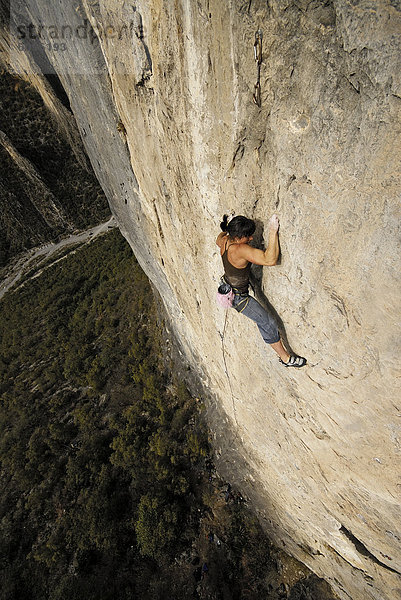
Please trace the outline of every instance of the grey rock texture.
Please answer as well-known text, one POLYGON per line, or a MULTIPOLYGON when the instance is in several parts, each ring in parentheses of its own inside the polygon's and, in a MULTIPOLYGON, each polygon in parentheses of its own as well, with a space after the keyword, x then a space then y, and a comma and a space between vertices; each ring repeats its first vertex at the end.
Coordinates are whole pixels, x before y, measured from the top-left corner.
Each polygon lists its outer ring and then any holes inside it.
MULTIPOLYGON (((114 1, 51 2, 31 0, 31 13, 46 23, 63 22, 77 26, 86 18, 96 34, 91 41, 71 39, 62 53, 46 45, 46 51, 67 92, 88 154, 124 235, 160 293, 186 357, 214 398, 210 413, 216 433, 216 445, 228 472, 242 471, 242 490, 252 498, 273 538, 331 584, 341 598, 387 600, 401 598, 400 499, 401 416, 399 386, 400 325, 399 321, 400 113, 401 106, 400 63, 401 3, 389 0, 277 1, 246 0, 114 1), (258 297, 266 296, 285 326, 284 336, 293 349, 308 358, 308 367, 298 372, 281 368, 271 350, 265 347, 254 324, 236 313, 221 311, 215 304, 215 287, 222 269, 215 241, 222 214, 230 209, 259 221, 258 240, 263 241, 262 227, 274 211, 280 216, 281 264, 255 271, 255 286, 258 297), (263 32, 260 109, 252 100, 257 73, 253 45, 257 29, 263 32)), ((16 51, 10 59, 15 69, 20 62, 16 51)), ((26 73, 41 89, 40 78, 26 73)))

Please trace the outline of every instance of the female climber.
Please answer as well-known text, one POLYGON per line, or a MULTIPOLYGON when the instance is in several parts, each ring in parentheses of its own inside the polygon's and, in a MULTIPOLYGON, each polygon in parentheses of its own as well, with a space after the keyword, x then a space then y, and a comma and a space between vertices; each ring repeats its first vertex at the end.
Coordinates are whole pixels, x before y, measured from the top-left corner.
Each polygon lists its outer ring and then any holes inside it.
POLYGON ((232 288, 235 294, 232 306, 239 312, 256 322, 263 339, 279 356, 280 362, 287 367, 303 367, 306 363, 306 359, 296 355, 290 355, 285 349, 280 338, 277 325, 272 316, 248 293, 251 264, 267 266, 275 266, 279 255, 279 246, 278 237, 279 221, 277 215, 273 215, 269 222, 269 237, 267 249, 264 251, 254 248, 249 245, 255 231, 255 221, 242 216, 229 217, 225 214, 220 226, 222 230, 215 243, 219 246, 224 268, 224 279, 232 288))

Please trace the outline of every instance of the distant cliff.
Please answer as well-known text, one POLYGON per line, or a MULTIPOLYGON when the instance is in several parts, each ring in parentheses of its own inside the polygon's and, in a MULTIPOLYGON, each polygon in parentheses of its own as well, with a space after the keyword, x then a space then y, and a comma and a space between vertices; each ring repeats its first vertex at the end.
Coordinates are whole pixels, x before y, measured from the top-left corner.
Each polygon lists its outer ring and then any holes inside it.
MULTIPOLYGON (((106 219, 110 212, 107 201, 89 163, 72 113, 56 98, 59 113, 56 119, 36 90, 31 85, 3 69, 0 74, 0 168, 1 172, 0 191, 0 269, 15 255, 33 246, 37 246, 78 229, 82 229, 106 219), (65 127, 59 126, 62 120, 65 127)), ((68 106, 68 99, 64 92, 63 100, 68 106)), ((53 89, 47 84, 48 90, 53 89)))
POLYGON ((399 390, 399 332, 400 116, 401 103, 400 66, 401 6, 390 0, 277 1, 203 0, 114 2, 110 0, 49 3, 44 0, 29 0, 25 19, 22 3, 14 13, 14 29, 4 31, 3 56, 35 86, 62 124, 56 97, 42 73, 53 69, 67 94, 89 157, 121 228, 141 264, 161 294, 187 358, 213 397, 209 416, 216 432, 215 446, 227 468, 243 474, 242 488, 252 499, 273 538, 331 584, 341 598, 391 600, 401 597, 400 504, 399 472, 401 449, 399 390), (259 222, 258 241, 263 241, 262 225, 274 211, 280 216, 281 263, 254 273, 258 297, 266 296, 284 324, 289 345, 308 358, 309 366, 297 373, 282 368, 248 319, 219 310, 213 297, 222 266, 214 242, 222 213, 230 208, 259 222), (256 31, 262 39, 262 58, 259 71, 253 47, 256 31))

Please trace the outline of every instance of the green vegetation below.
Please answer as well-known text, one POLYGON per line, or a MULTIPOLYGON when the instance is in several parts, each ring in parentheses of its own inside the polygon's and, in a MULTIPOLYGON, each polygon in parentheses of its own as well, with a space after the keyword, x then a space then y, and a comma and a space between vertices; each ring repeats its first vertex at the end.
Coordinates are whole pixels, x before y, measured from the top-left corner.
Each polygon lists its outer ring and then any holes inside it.
POLYGON ((294 600, 312 600, 324 597, 310 590, 322 583, 296 568, 298 583, 289 591, 282 582, 281 590, 270 574, 277 567, 278 555, 238 495, 225 487, 215 474, 209 453, 206 430, 202 422, 202 403, 190 396, 184 384, 162 367, 162 324, 158 321, 150 285, 120 233, 114 229, 44 271, 40 277, 26 282, 17 292, 6 294, 0 304, 0 421, 1 425, 0 453, 1 467, 0 532, 1 600, 109 600, 209 598, 218 600, 290 598, 294 600))

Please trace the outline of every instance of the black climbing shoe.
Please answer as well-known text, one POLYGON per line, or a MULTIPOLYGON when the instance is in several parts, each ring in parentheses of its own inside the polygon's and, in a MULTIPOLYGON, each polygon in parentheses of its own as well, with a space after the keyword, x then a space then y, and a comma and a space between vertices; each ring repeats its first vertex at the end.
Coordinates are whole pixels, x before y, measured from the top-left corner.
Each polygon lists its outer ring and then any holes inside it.
POLYGON ((294 367, 299 368, 305 366, 307 362, 305 358, 295 355, 291 355, 289 361, 285 362, 280 359, 278 361, 286 367, 294 367))

